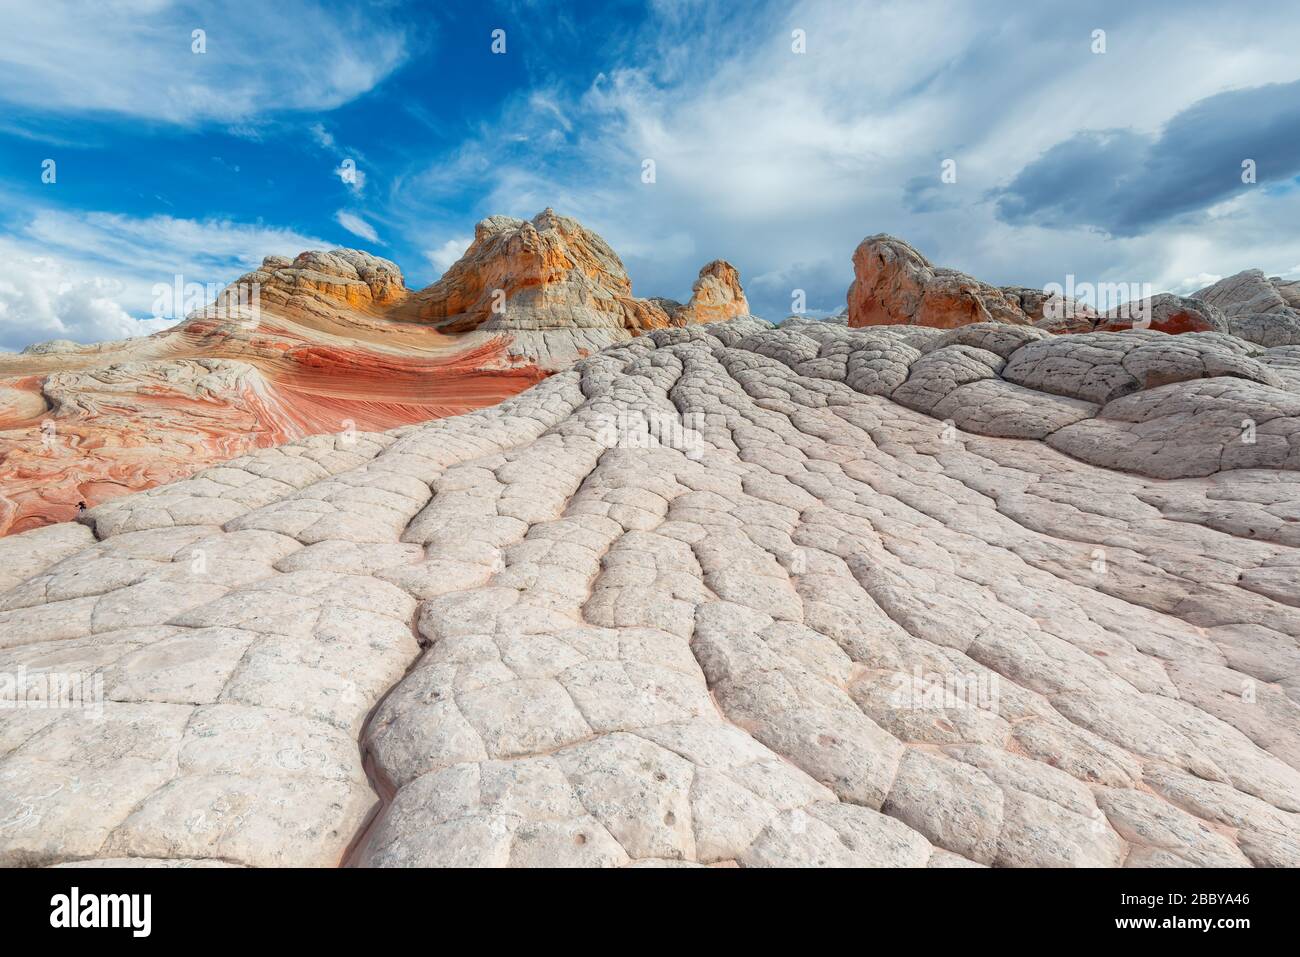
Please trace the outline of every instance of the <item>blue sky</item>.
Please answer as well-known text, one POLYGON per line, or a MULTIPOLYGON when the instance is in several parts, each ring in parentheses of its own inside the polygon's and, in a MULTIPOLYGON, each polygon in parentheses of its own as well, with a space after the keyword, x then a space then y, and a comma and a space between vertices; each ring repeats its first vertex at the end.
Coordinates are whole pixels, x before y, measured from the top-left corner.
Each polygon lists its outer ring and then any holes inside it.
POLYGON ((1186 291, 1246 267, 1290 275, 1300 272, 1300 15, 1290 3, 1173 2, 1076 4, 934 0, 792 4, 679 2, 318 4, 301 0, 196 4, 143 0, 0 2, 0 347, 14 349, 49 337, 91 341, 149 332, 153 283, 229 281, 267 255, 347 244, 397 261, 413 287, 433 282, 466 245, 477 219, 496 213, 530 217, 548 204, 598 230, 625 259, 636 293, 685 299, 700 265, 719 256, 737 264, 757 315, 780 319, 800 288, 815 313, 841 309, 857 242, 873 232, 895 232, 934 259, 991 281, 1038 286, 1063 280, 1133 282, 1186 291), (1243 160, 1256 162, 1257 183, 1241 183, 1243 160), (494 29, 505 30, 506 53, 491 52, 494 29), (656 182, 641 182, 643 160, 655 160, 656 182), (192 52, 195 29, 205 30, 206 53, 192 52), (946 159, 955 161, 956 183, 940 179, 946 159), (42 182, 43 161, 55 160, 55 182, 42 182), (793 51, 794 30, 806 36, 804 54, 793 51), (1105 30, 1105 53, 1094 52, 1096 30, 1105 30), (348 160, 359 173, 350 183, 340 173, 348 160))

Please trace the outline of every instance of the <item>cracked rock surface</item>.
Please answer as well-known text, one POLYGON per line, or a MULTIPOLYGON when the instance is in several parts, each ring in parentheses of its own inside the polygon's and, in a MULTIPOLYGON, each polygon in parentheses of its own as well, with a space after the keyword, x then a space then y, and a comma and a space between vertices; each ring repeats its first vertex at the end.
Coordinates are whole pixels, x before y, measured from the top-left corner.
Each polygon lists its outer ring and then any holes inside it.
POLYGON ((658 331, 602 351, 495 407, 385 433, 321 436, 257 453, 89 510, 78 525, 51 526, 0 541, 0 674, 92 676, 103 684, 99 709, 0 709, 0 864, 239 865, 1300 866, 1300 363, 1287 347, 1265 348, 1219 333, 1114 332, 1058 338, 1028 326, 973 324, 958 329, 739 321, 658 331))

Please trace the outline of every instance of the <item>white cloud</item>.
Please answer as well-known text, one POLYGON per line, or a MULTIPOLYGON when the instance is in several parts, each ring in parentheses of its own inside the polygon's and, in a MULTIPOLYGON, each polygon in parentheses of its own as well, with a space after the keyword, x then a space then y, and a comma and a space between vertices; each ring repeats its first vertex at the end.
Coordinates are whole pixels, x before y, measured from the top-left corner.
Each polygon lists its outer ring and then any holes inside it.
POLYGON ((344 210, 338 210, 335 215, 335 220, 341 226, 353 234, 374 243, 382 242, 372 225, 359 216, 344 210))
POLYGON ((1168 290, 1179 295, 1188 296, 1217 282, 1225 277, 1219 274, 1207 273, 1201 273, 1194 276, 1185 277, 1178 282, 1171 285, 1168 290))
POLYGON ((136 319, 123 309, 118 301, 128 289, 122 280, 89 274, 80 266, 52 257, 27 255, 6 240, 0 240, 0 332, 0 347, 17 351, 32 343, 52 339, 68 339, 84 342, 119 339, 148 334, 172 324, 173 320, 136 319))
POLYGON ((0 32, 0 99, 22 106, 68 113, 109 112, 185 124, 209 120, 237 123, 269 110, 329 110, 370 90, 405 60, 408 40, 380 9, 358 10, 306 0, 236 0, 199 9, 173 0, 112 0, 108 2, 45 0, 40 3, 6 4, 4 30, 0 32), (194 30, 205 30, 206 53, 193 53, 194 30))
POLYGON ((310 125, 309 130, 318 145, 325 149, 333 149, 335 145, 335 139, 332 133, 327 130, 321 122, 317 122, 310 125))
POLYGON ((10 230, 14 235, 0 238, 0 347, 14 349, 55 337, 90 342, 146 334, 174 323, 150 318, 155 284, 173 285, 178 275, 182 282, 223 285, 259 264, 265 255, 293 256, 308 248, 328 248, 333 244, 286 229, 221 220, 187 220, 164 216, 140 218, 98 212, 82 213, 41 210, 29 221, 10 230))
POLYGON ((289 229, 223 220, 196 220, 157 215, 141 218, 112 213, 39 210, 30 222, 16 232, 56 255, 72 255, 143 274, 166 273, 165 279, 179 271, 195 277, 256 266, 266 254, 293 256, 300 251, 325 245, 320 239, 308 237, 289 229))
POLYGON ((467 237, 461 238, 451 238, 437 248, 426 250, 425 255, 431 263, 437 270, 439 274, 444 273, 461 258, 473 240, 467 237))

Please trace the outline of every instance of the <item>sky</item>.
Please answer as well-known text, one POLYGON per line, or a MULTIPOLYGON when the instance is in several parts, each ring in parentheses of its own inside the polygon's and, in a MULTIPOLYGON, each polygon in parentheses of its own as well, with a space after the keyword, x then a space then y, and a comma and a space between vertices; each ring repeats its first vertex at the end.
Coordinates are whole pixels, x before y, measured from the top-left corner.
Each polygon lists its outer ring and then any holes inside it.
POLYGON ((1016 2, 921 0, 798 3, 638 1, 375 3, 0 0, 0 349, 56 338, 89 342, 145 334, 176 320, 152 316, 155 284, 226 284, 267 257, 346 245, 396 261, 413 289, 432 283, 467 247, 477 221, 494 213, 530 218, 548 205, 599 232, 624 259, 636 294, 685 300, 701 265, 720 257, 738 266, 755 315, 779 321, 801 293, 811 315, 833 315, 844 307, 853 250, 865 236, 886 231, 907 240, 933 261, 999 284, 1133 283, 1186 293, 1245 268, 1300 276, 1300 9, 1291 1, 1016 2))

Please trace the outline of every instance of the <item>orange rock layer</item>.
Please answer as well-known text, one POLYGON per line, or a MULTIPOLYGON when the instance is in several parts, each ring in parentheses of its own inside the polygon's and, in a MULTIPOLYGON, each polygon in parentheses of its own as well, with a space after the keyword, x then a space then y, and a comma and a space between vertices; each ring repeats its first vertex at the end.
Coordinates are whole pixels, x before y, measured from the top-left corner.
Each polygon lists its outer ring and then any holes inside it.
POLYGON ((112 381, 104 381, 100 370, 31 375, 0 380, 0 523, 0 535, 74 518, 81 503, 88 507, 123 494, 181 478, 205 466, 261 448, 321 433, 379 430, 465 412, 495 403, 536 383, 544 374, 533 368, 485 369, 500 357, 506 343, 426 358, 388 356, 366 350, 323 346, 288 348, 275 360, 234 361, 202 355, 129 361, 113 367, 112 381), (25 395, 26 401, 13 403, 13 394, 25 395))

